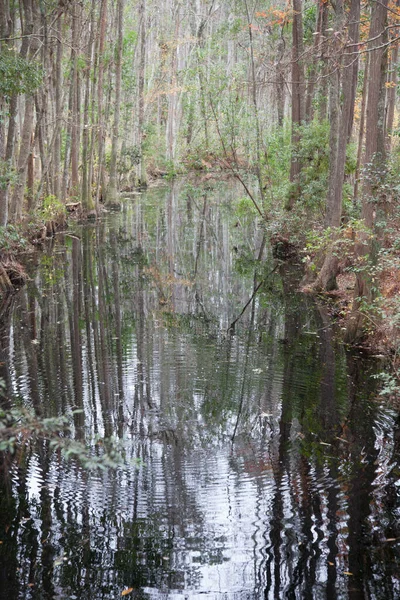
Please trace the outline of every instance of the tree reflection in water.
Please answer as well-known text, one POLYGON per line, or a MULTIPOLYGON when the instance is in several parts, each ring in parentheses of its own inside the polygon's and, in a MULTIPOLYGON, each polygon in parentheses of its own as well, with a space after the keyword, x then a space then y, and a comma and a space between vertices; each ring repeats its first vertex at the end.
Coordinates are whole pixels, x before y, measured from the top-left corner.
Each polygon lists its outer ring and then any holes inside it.
POLYGON ((6 598, 119 598, 124 588, 133 588, 134 598, 328 598, 400 598, 399 563, 399 417, 373 402, 373 366, 359 356, 346 355, 331 328, 324 308, 296 292, 297 266, 274 271, 269 257, 260 261, 264 237, 253 217, 237 219, 234 208, 237 189, 201 190, 200 195, 180 182, 125 202, 121 213, 108 215, 98 226, 89 225, 60 236, 33 260, 31 281, 15 298, 5 300, 0 335, 1 373, 6 389, 4 407, 16 404, 32 407, 40 417, 70 414, 74 436, 98 450, 93 441, 97 435, 123 439, 126 455, 125 467, 90 473, 52 450, 47 442, 20 446, 14 457, 1 455, 0 532, 0 596, 6 598), (226 332, 263 280, 233 332, 226 332))

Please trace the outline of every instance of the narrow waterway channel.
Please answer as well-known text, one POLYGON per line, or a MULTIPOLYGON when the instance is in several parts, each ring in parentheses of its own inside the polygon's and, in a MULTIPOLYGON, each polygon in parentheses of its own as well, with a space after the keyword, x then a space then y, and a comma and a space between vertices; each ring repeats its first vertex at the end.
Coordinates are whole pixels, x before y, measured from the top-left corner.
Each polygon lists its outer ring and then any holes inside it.
POLYGON ((0 373, 10 402, 34 409, 41 418, 70 415, 74 436, 98 452, 96 437, 115 437, 126 452, 124 465, 88 472, 76 461, 67 461, 46 442, 25 445, 13 458, 2 456, 0 479, 0 599, 116 599, 122 597, 148 599, 228 600, 261 599, 400 599, 400 416, 376 402, 374 371, 380 367, 358 355, 347 355, 331 327, 324 308, 295 291, 299 267, 277 267, 265 248, 262 261, 257 261, 264 235, 254 216, 246 214, 237 188, 226 185, 200 190, 180 181, 124 199, 120 212, 106 214, 98 224, 76 225, 28 261, 31 279, 5 309, 0 333, 0 373))

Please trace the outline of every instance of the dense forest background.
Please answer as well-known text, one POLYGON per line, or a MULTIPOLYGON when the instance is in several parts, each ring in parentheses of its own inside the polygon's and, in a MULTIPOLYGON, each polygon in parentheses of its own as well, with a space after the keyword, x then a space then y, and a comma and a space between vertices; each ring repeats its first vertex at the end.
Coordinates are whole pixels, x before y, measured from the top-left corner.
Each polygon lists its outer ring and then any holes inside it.
POLYGON ((119 202, 119 191, 146 186, 149 179, 192 170, 229 173, 243 184, 245 208, 264 221, 271 236, 313 230, 319 233, 312 249, 307 285, 313 291, 332 290, 344 255, 355 267, 356 279, 355 300, 347 337, 352 342, 364 333, 363 305, 371 305, 375 298, 374 269, 380 248, 393 245, 388 224, 396 216, 399 161, 396 140, 396 98, 398 71, 398 25, 400 10, 397 2, 359 0, 268 2, 245 0, 166 0, 162 3, 149 0, 0 0, 0 222, 2 227, 39 217, 46 222, 58 220, 68 206, 80 202, 85 216, 98 215, 100 203, 111 206, 119 202))

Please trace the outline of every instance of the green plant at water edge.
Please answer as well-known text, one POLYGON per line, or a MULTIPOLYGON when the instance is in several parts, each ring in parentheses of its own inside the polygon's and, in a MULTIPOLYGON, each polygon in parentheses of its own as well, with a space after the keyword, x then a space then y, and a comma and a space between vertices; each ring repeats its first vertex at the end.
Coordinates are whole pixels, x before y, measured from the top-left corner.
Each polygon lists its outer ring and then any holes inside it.
POLYGON ((26 239, 22 234, 21 229, 13 225, 9 225, 5 227, 0 227, 0 252, 15 252, 23 250, 27 247, 28 243, 26 239))
POLYGON ((43 202, 43 206, 39 212, 40 216, 45 222, 52 221, 61 222, 65 219, 66 215, 66 209, 60 200, 53 195, 49 195, 44 198, 43 202))
POLYGON ((382 372, 372 377, 382 382, 382 386, 379 392, 379 396, 387 397, 400 396, 400 383, 398 379, 395 375, 386 372, 382 372))
POLYGON ((43 418, 38 416, 31 410, 19 407, 14 407, 9 409, 0 409, 0 451, 13 455, 22 447, 43 441, 48 441, 51 449, 58 451, 65 460, 76 460, 84 469, 100 469, 115 468, 126 463, 126 459, 122 440, 115 438, 104 438, 97 436, 88 443, 83 443, 72 438, 71 418, 78 418, 83 411, 79 410, 72 411, 70 417, 64 415, 59 417, 43 418))

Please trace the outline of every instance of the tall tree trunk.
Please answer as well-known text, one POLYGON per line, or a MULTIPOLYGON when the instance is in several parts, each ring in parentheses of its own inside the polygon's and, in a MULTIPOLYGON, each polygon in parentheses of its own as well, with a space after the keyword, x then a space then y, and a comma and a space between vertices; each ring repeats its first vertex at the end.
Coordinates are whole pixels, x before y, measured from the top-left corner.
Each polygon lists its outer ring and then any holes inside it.
POLYGON ((314 111, 313 103, 318 64, 319 59, 318 54, 322 36, 322 28, 324 5, 323 0, 316 0, 317 8, 316 30, 314 34, 312 62, 309 69, 305 105, 305 122, 311 122, 313 117, 314 111))
POLYGON ((144 93, 145 71, 146 45, 146 7, 145 0, 141 0, 139 7, 140 24, 140 55, 139 66, 138 89, 138 132, 139 136, 138 143, 140 150, 140 159, 138 173, 139 185, 143 187, 147 187, 147 179, 143 149, 144 135, 144 93))
MULTIPOLYGON (((321 41, 321 52, 320 59, 322 67, 322 73, 318 92, 319 102, 318 116, 321 121, 325 120, 327 117, 327 108, 329 72, 329 62, 327 44, 321 41)), ((329 11, 329 2, 322 2, 321 7, 322 14, 321 19, 321 31, 324 32, 328 29, 329 11)))
POLYGON ((60 199, 61 193, 61 128, 62 106, 62 51, 63 49, 61 37, 62 29, 62 12, 60 11, 57 20, 56 28, 57 34, 56 54, 55 77, 54 88, 55 86, 55 134, 53 162, 53 192, 56 197, 60 199))
POLYGON ((98 116, 97 120, 98 138, 98 168, 96 192, 96 210, 98 210, 98 205, 100 198, 101 190, 104 155, 104 117, 103 94, 104 66, 103 55, 104 51, 107 17, 107 0, 102 0, 100 11, 99 36, 99 55, 98 74, 97 97, 97 110, 98 116))
MULTIPOLYGON (((7 225, 9 215, 14 210, 9 206, 10 170, 14 161, 16 121, 18 103, 17 94, 12 94, 8 109, 9 109, 7 139, 7 143, 4 151, 5 137, 5 125, 4 116, 6 103, 4 99, 0 99, 0 160, 4 159, 3 169, 5 169, 4 178, 4 182, 0 187, 0 225, 7 225)), ((34 21, 31 4, 28 0, 24 0, 21 10, 21 29, 24 36, 22 40, 21 47, 19 54, 21 58, 26 59, 31 45, 34 51, 37 47, 37 41, 31 40, 31 35, 34 30, 34 21)), ((0 19, 1 39, 4 40, 0 44, 7 43, 11 30, 9 22, 10 14, 8 3, 1 0, 0 7, 0 19)), ((16 187, 22 188, 22 197, 24 190, 26 175, 27 164, 29 153, 29 148, 27 153, 20 154, 17 169, 17 176, 16 187), (19 169, 25 156, 25 170, 19 169)), ((27 136, 22 135, 23 140, 26 141, 27 136)), ((31 130, 33 122, 33 108, 32 111, 32 119, 31 130)))
POLYGON ((106 205, 112 205, 119 204, 117 176, 118 139, 119 133, 120 110, 121 96, 121 81, 122 59, 123 29, 123 18, 124 0, 118 0, 117 7, 117 41, 115 65, 115 94, 114 119, 112 137, 112 145, 110 162, 109 181, 106 196, 106 205))
MULTIPOLYGON (((171 52, 170 80, 171 92, 168 96, 168 111, 166 129, 166 159, 172 162, 175 160, 176 142, 178 118, 178 105, 177 78, 178 63, 177 48, 172 47, 171 52)), ((198 73, 200 92, 200 104, 203 121, 205 136, 205 140, 206 150, 209 146, 209 141, 208 124, 206 110, 204 80, 204 76, 200 62, 198 59, 198 73)), ((180 19, 180 5, 175 1, 173 10, 174 14, 175 30, 174 35, 175 39, 179 39, 180 19)), ((200 53, 200 48, 201 32, 198 36, 198 50, 200 53)))
MULTIPOLYGON (((385 134, 386 136, 386 152, 390 153, 392 138, 396 99, 398 75, 398 61, 399 47, 397 42, 391 50, 390 61, 390 72, 389 87, 387 93, 387 110, 385 134)), ((397 6, 399 6, 398 2, 397 6)))
POLYGON ((79 192, 79 158, 80 136, 80 119, 79 84, 78 61, 78 55, 79 35, 78 26, 80 22, 81 14, 81 10, 78 4, 74 4, 72 12, 72 66, 71 93, 72 102, 71 121, 70 125, 71 131, 71 173, 70 196, 77 199, 79 192))
MULTIPOLYGON (((365 226, 371 233, 374 229, 376 215, 379 178, 379 174, 384 166, 385 159, 384 152, 384 112, 385 78, 387 50, 385 42, 387 34, 387 0, 383 0, 373 4, 368 48, 370 52, 369 65, 367 112, 366 120, 367 126, 366 131, 365 154, 364 163, 368 172, 363 182, 362 193, 362 216, 365 226)), ((352 312, 346 332, 346 342, 354 343, 361 339, 365 333, 365 317, 362 310, 363 303, 370 304, 374 297, 374 289, 370 269, 375 253, 375 242, 370 233, 359 232, 355 250, 358 264, 352 312)))
POLYGON ((14 222, 21 220, 27 172, 28 160, 31 150, 31 144, 34 119, 34 99, 32 95, 25 98, 25 109, 20 149, 18 159, 16 180, 11 201, 10 212, 10 216, 14 222))
MULTIPOLYGON (((343 32, 345 14, 342 0, 337 0, 335 6, 336 13, 334 42, 332 46, 337 48, 331 67, 330 104, 330 163, 328 185, 326 217, 326 227, 333 228, 332 239, 332 246, 337 238, 337 229, 341 225, 343 185, 344 181, 347 142, 351 131, 351 125, 356 88, 353 84, 354 76, 354 60, 358 58, 355 49, 359 39, 360 0, 352 0, 349 14, 348 33, 349 37, 347 47, 351 49, 341 58, 340 53, 339 38, 335 32, 343 32), (340 87, 340 75, 342 71, 342 84, 340 87), (340 108, 340 99, 342 99, 342 107, 340 108)), ((334 250, 330 248, 326 254, 322 267, 313 286, 316 291, 337 289, 336 278, 339 260, 334 250)))
POLYGON ((285 81, 284 68, 282 64, 283 56, 284 58, 285 45, 283 37, 283 28, 281 32, 281 37, 279 41, 277 50, 278 56, 276 63, 276 68, 275 72, 276 76, 276 97, 277 111, 278 125, 281 127, 284 121, 285 97, 285 81))
POLYGON ((87 50, 86 63, 84 104, 83 123, 82 148, 82 192, 81 196, 82 206, 85 212, 89 216, 93 216, 95 207, 91 191, 91 182, 89 178, 90 138, 89 108, 90 98, 90 86, 92 71, 92 57, 95 23, 95 0, 92 0, 90 24, 90 30, 87 50))
POLYGON ((300 181, 301 165, 297 155, 298 148, 300 141, 300 136, 299 127, 303 123, 305 114, 304 111, 305 107, 304 82, 303 51, 303 35, 302 12, 302 0, 293 0, 293 9, 294 13, 292 31, 292 63, 291 68, 292 86, 292 153, 290 175, 291 189, 287 204, 287 209, 292 209, 300 194, 300 181))
POLYGON ((353 200, 356 205, 358 198, 358 190, 359 186, 362 157, 364 135, 365 125, 365 116, 367 101, 368 88, 369 64, 369 60, 370 54, 367 52, 365 60, 364 76, 361 106, 360 120, 358 138, 357 156, 356 165, 355 175, 354 196, 353 200))

